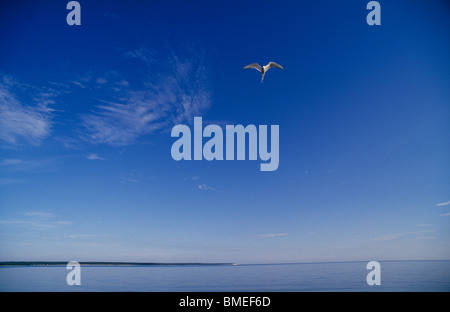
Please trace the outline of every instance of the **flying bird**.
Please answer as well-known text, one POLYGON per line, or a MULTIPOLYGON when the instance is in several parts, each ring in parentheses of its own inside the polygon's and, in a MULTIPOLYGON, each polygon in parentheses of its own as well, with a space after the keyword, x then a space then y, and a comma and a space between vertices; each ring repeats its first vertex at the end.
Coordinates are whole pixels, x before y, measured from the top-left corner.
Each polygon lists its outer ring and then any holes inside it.
POLYGON ((269 62, 267 65, 263 66, 261 66, 257 63, 253 63, 246 66, 242 69, 248 69, 253 68, 261 72, 262 76, 261 83, 263 82, 266 72, 271 68, 275 68, 284 69, 282 66, 274 62, 269 62))

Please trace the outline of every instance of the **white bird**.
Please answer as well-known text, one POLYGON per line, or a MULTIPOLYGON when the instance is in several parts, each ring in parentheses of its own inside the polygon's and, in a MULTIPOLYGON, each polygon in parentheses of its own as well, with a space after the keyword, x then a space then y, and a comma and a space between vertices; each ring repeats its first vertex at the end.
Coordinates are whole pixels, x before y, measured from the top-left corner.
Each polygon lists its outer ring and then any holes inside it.
POLYGON ((270 62, 266 65, 261 67, 258 63, 253 63, 246 66, 242 69, 248 69, 253 68, 261 72, 262 76, 261 83, 263 82, 265 74, 270 68, 277 68, 284 69, 282 66, 274 62, 270 62))

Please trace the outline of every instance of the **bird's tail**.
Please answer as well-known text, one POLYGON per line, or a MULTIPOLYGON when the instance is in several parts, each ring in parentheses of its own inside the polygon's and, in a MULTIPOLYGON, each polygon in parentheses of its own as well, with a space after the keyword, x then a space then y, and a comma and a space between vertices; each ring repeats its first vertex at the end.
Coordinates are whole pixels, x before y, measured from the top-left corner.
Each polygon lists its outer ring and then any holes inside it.
POLYGON ((265 74, 265 73, 266 72, 262 73, 262 77, 261 82, 262 84, 264 79, 265 74))

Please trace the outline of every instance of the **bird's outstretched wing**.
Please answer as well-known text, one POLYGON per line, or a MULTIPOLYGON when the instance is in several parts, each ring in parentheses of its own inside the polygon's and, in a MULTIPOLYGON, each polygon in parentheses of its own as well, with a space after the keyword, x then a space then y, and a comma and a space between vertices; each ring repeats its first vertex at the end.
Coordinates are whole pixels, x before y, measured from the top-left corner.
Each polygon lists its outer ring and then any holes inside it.
POLYGON ((271 68, 275 68, 284 69, 282 66, 274 62, 270 62, 265 66, 264 66, 266 71, 271 68))
POLYGON ((243 69, 248 69, 253 68, 261 72, 262 71, 262 67, 257 63, 254 63, 250 64, 244 67, 243 69))

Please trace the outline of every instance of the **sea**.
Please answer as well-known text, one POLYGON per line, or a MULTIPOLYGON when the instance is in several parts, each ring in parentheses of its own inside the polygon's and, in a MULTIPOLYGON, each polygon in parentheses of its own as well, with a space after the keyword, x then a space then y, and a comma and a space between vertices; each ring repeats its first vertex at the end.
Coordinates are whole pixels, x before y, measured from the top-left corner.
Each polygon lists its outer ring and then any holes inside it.
POLYGON ((210 265, 152 265, 140 266, 92 265, 80 266, 79 285, 68 285, 66 278, 71 271, 64 266, 0 266, 0 292, 150 292, 446 292, 450 291, 450 261, 380 261, 379 285, 368 285, 367 276, 372 271, 367 269, 367 262, 347 262, 268 264, 210 265))

